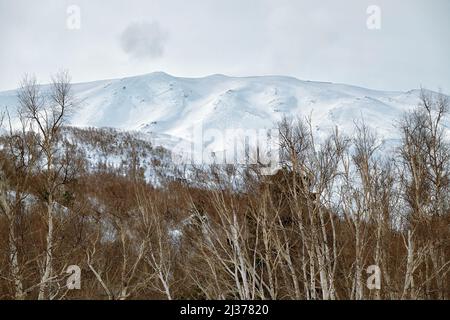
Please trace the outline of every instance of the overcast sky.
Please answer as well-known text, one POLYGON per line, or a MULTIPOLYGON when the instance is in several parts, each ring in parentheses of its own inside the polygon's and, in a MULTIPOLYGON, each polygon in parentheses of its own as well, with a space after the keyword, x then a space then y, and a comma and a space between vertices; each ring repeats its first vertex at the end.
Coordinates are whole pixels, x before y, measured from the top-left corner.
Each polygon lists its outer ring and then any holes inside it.
POLYGON ((202 76, 219 73, 238 76, 275 74, 293 76, 302 79, 345 83, 386 90, 407 90, 421 86, 450 93, 450 0, 343 0, 339 1, 281 0, 41 0, 0 0, 0 90, 15 88, 24 72, 35 74, 40 81, 48 81, 49 74, 61 69, 69 69, 75 82, 89 81, 163 71, 176 76, 202 76), (367 7, 377 5, 381 10, 381 29, 368 29, 367 24, 367 7), (77 8, 80 8, 80 20, 77 19, 77 8))

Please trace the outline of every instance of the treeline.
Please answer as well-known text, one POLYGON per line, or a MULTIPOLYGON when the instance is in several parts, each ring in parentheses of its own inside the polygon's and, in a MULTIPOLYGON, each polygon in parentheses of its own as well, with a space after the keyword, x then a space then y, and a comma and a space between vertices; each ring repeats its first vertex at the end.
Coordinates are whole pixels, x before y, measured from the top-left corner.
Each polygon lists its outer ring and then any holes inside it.
POLYGON ((64 128, 65 120, 75 106, 68 74, 60 73, 53 80, 50 92, 44 94, 34 79, 25 79, 19 92, 21 130, 8 129, 8 116, 3 117, 3 125, 7 130, 0 140, 0 299, 448 299, 450 295, 450 153, 449 136, 443 123, 450 105, 444 96, 423 92, 420 105, 400 119, 397 125, 402 138, 394 152, 383 154, 379 138, 362 122, 356 123, 354 136, 348 137, 335 130, 326 140, 315 141, 311 124, 306 120, 284 120, 279 126, 282 167, 273 176, 263 176, 258 166, 241 167, 216 165, 205 168, 189 168, 189 179, 182 174, 187 170, 160 173, 158 184, 153 184, 145 177, 143 164, 169 170, 158 161, 145 161, 154 148, 127 135, 125 143, 116 143, 115 131, 64 128), (120 154, 127 159, 120 167, 106 164, 92 166, 90 154, 97 147, 103 157, 120 154), (71 291, 69 267, 75 265, 81 269, 80 289, 71 291), (66 138, 69 130, 76 139, 66 138), (120 152, 121 146, 129 151, 120 152))

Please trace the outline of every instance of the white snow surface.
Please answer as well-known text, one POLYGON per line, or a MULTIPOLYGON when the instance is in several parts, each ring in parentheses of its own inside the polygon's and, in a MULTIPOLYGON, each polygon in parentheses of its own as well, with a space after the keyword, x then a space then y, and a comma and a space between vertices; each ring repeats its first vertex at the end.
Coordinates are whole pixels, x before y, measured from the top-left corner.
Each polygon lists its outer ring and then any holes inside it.
MULTIPOLYGON (((302 117, 311 116, 313 127, 318 137, 328 134, 337 126, 340 131, 351 135, 355 121, 362 120, 376 131, 383 140, 395 142, 398 137, 396 123, 404 112, 418 106, 420 90, 412 90, 407 92, 385 91, 378 91, 350 85, 298 80, 292 77, 280 76, 236 77, 217 75, 200 78, 185 78, 175 77, 162 72, 156 72, 150 74, 113 80, 105 80, 87 83, 73 84, 73 91, 77 101, 77 108, 69 120, 70 125, 78 127, 110 127, 127 131, 138 131, 156 138, 156 143, 170 149, 171 144, 176 144, 180 139, 190 141, 194 126, 201 124, 204 130, 212 129, 223 130, 235 128, 258 129, 273 129, 283 117, 302 117)), ((0 111, 7 107, 13 118, 17 105, 16 90, 0 92, 0 111)), ((49 86, 43 85, 41 90, 46 91, 49 86)))

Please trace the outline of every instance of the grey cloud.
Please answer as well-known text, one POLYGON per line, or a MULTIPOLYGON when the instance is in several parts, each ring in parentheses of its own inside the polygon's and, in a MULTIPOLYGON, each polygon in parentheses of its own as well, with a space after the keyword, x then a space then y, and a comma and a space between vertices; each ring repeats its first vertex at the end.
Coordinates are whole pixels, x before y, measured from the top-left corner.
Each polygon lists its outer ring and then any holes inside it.
POLYGON ((153 59, 163 57, 166 42, 168 38, 168 33, 156 22, 135 22, 128 25, 122 33, 120 37, 120 45, 123 51, 133 58, 138 59, 153 59))

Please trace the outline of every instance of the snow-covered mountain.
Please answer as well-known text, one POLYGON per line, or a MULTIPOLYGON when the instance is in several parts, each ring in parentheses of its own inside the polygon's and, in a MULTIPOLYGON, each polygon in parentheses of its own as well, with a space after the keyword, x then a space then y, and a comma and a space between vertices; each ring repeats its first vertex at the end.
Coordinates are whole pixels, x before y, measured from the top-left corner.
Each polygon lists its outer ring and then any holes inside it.
MULTIPOLYGON (((267 129, 274 128, 283 116, 294 117, 311 116, 313 125, 318 136, 324 135, 337 126, 344 132, 351 133, 355 120, 362 119, 384 139, 393 141, 399 137, 395 124, 403 112, 417 105, 420 91, 397 92, 377 91, 349 85, 307 81, 302 81, 295 78, 282 76, 240 77, 230 77, 222 75, 216 75, 200 78, 179 78, 160 72, 114 80, 105 80, 87 83, 74 84, 73 88, 78 104, 77 109, 70 119, 70 125, 80 127, 110 127, 128 131, 139 131, 156 138, 156 143, 170 148, 178 139, 192 140, 192 128, 201 124, 204 130, 211 129, 224 130, 234 128, 267 129)), ((16 91, 0 92, 0 109, 7 107, 13 113, 17 104, 16 91)), ((43 86, 44 92, 49 86, 43 86)))

